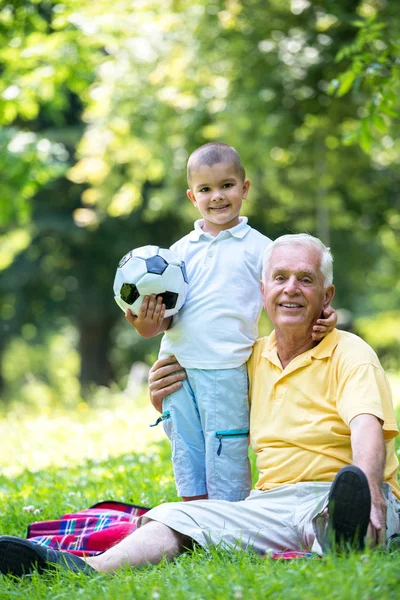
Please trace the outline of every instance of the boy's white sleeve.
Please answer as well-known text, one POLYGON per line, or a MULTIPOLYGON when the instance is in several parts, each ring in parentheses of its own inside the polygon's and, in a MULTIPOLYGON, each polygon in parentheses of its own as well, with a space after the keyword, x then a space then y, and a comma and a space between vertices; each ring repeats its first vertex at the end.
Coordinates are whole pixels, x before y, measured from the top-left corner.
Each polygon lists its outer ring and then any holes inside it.
POLYGON ((184 238, 175 242, 171 245, 169 249, 177 255, 181 260, 185 260, 185 250, 187 243, 186 245, 185 240, 184 238))

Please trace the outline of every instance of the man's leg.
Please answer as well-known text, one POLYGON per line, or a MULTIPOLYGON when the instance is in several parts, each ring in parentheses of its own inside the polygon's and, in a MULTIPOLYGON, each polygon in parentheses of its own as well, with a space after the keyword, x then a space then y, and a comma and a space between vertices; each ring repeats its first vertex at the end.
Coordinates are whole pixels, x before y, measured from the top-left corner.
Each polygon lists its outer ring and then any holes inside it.
POLYGON ((187 547, 191 545, 191 540, 185 536, 173 530, 162 523, 154 521, 150 521, 132 533, 110 549, 99 555, 94 557, 89 557, 85 559, 88 564, 98 572, 106 572, 111 573, 124 566, 136 567, 151 564, 156 565, 164 558, 171 560, 183 552, 187 547))
POLYGON ((123 566, 128 566, 132 567, 158 563, 164 558, 171 560, 192 545, 192 540, 161 523, 150 521, 134 532, 110 549, 100 555, 83 559, 69 552, 59 551, 44 547, 29 540, 10 536, 0 536, 0 573, 14 575, 18 577, 36 572, 40 574, 57 566, 76 572, 83 572, 88 575, 97 571, 111 573, 123 566))
MULTIPOLYGON (((353 547, 361 550, 368 541, 368 534, 365 538, 369 521, 370 507, 370 498, 368 484, 364 475, 357 467, 351 466, 340 470, 333 484, 326 488, 325 496, 319 501, 309 513, 304 512, 302 537, 308 540, 308 545, 312 545, 314 551, 320 554, 345 547, 353 547)), ((382 483, 382 491, 387 501, 386 528, 386 540, 390 550, 390 544, 400 530, 400 502, 394 495, 388 483, 382 483)), ((316 483, 322 490, 329 484, 316 483)))
POLYGON ((329 520, 324 541, 324 551, 333 550, 339 551, 348 549, 360 550, 364 549, 371 508, 371 499, 368 481, 363 471, 354 465, 349 465, 341 469, 337 474, 332 484, 329 496, 328 511, 329 520))
POLYGON ((165 524, 193 540, 201 547, 218 546, 222 548, 251 549, 258 553, 262 554, 268 551, 280 551, 288 548, 299 549, 297 534, 293 525, 293 519, 297 503, 296 485, 288 485, 265 492, 253 491, 245 501, 232 502, 221 500, 204 500, 182 503, 167 503, 154 508, 139 519, 139 526, 151 520, 165 524))

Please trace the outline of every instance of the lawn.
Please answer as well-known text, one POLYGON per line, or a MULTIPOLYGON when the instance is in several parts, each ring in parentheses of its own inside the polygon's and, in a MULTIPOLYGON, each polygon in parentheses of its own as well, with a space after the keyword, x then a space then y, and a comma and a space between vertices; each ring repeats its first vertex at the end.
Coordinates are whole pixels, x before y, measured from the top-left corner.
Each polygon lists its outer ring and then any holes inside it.
MULTIPOLYGON (((2 441, 0 488, 0 533, 25 536, 28 524, 37 520, 56 518, 67 512, 87 507, 101 500, 114 499, 146 505, 176 500, 168 447, 160 427, 148 429, 148 425, 155 420, 155 412, 146 406, 146 399, 110 395, 106 407, 96 408, 80 405, 75 413, 35 416, 12 412, 0 420, 0 434, 2 441)), ((400 552, 389 555, 368 552, 344 558, 309 559, 281 562, 244 552, 230 553, 215 549, 210 552, 199 550, 181 557, 173 563, 133 570, 125 569, 114 576, 100 575, 88 578, 63 572, 21 580, 0 576, 0 599, 54 600, 82 598, 86 600, 161 599, 248 599, 263 598, 295 600, 330 598, 364 600, 398 598, 400 594, 400 552)))

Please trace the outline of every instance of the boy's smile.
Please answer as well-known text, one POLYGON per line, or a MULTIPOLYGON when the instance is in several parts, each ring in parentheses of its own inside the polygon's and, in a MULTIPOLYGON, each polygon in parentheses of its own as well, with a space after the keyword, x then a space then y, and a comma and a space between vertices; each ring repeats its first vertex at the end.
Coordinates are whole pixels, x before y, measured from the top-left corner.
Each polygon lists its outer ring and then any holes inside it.
POLYGON ((187 195, 204 218, 203 230, 215 236, 221 231, 231 228, 239 223, 239 216, 242 202, 247 196, 250 184, 249 180, 243 180, 237 172, 233 164, 224 162, 210 166, 202 165, 192 172, 190 180, 190 187, 187 191, 187 195))

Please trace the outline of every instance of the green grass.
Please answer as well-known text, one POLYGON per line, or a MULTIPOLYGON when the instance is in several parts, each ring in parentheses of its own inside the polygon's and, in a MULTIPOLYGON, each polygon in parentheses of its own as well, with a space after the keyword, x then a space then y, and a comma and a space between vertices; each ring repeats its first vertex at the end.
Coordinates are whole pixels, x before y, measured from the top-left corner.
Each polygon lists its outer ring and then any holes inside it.
POLYGON ((0 590, 1 599, 26 598, 30 600, 83 598, 89 600, 103 598, 108 600, 135 599, 171 600, 234 599, 238 600, 267 598, 277 600, 319 599, 324 598, 343 600, 350 598, 362 600, 398 598, 400 582, 399 561, 395 556, 383 558, 379 555, 367 554, 340 559, 308 560, 284 563, 266 560, 247 553, 232 553, 196 551, 193 555, 184 555, 171 564, 164 563, 156 567, 142 568, 135 571, 124 570, 113 576, 101 575, 89 578, 84 576, 58 572, 53 575, 33 577, 30 581, 3 579, 0 590))
MULTIPOLYGON (((162 431, 147 428, 155 415, 145 406, 145 400, 110 399, 109 408, 79 410, 75 415, 57 415, 53 421, 49 416, 36 417, 13 414, 0 422, 3 452, 0 459, 3 469, 0 479, 0 532, 25 537, 28 524, 37 520, 59 518, 63 513, 87 507, 101 500, 114 499, 146 505, 176 500, 168 444, 163 438, 162 431), (90 460, 85 459, 84 448, 89 449, 90 460), (32 505, 37 514, 23 510, 32 505), (39 427, 51 423, 45 432, 39 427)), ((373 552, 343 557, 280 562, 257 556, 249 552, 229 552, 218 549, 207 551, 197 549, 192 553, 183 555, 174 562, 135 570, 125 569, 113 576, 100 575, 89 578, 62 571, 47 575, 23 579, 0 576, 0 599, 55 600, 68 599, 105 600, 140 599, 213 600, 266 598, 290 600, 349 599, 365 600, 398 598, 400 594, 400 552, 389 555, 373 552)))

